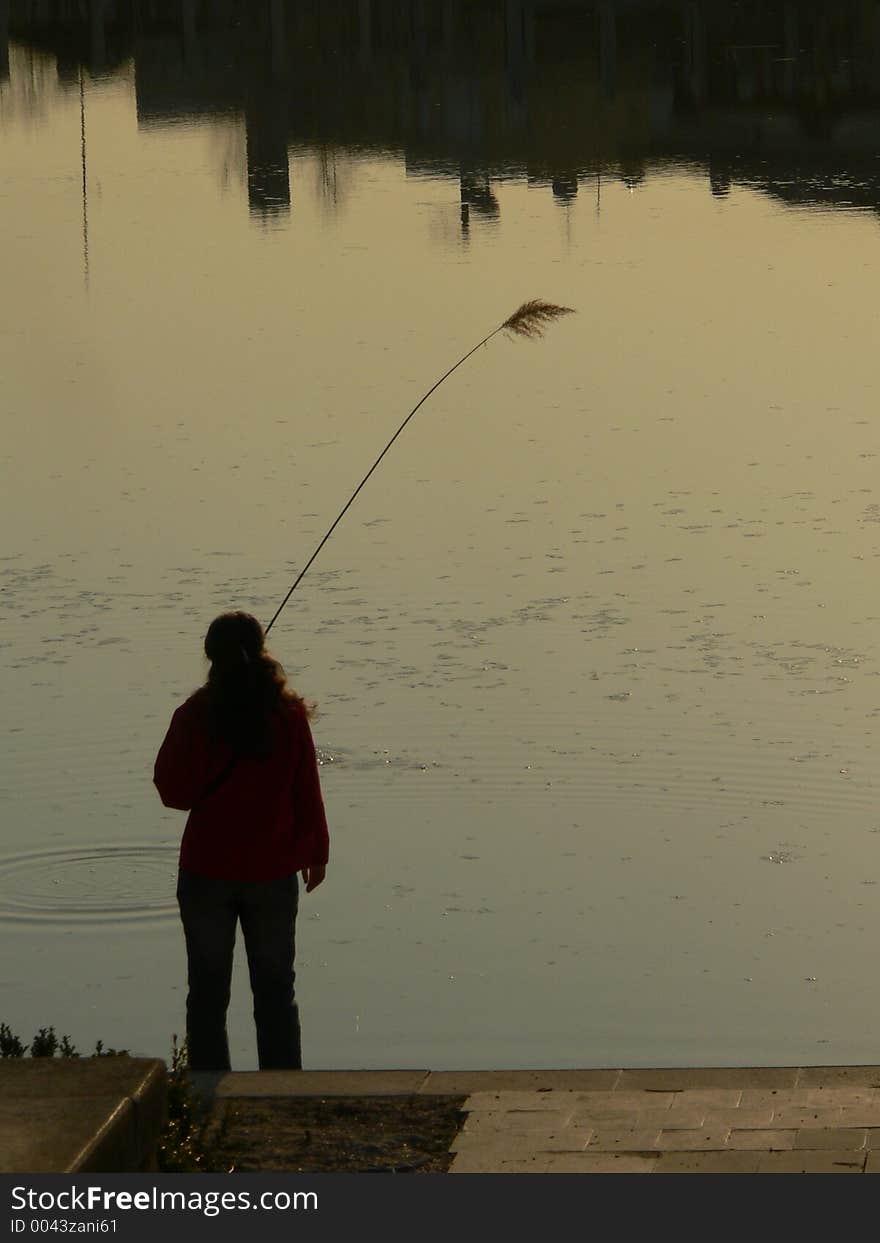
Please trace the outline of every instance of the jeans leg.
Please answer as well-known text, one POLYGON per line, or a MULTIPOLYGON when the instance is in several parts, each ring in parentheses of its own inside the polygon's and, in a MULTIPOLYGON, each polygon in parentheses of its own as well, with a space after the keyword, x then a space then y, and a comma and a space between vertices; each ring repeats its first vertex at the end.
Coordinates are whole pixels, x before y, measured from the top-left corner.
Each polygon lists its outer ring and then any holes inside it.
POLYGON ((230 1064, 226 1024, 226 1014, 229 1002, 237 915, 236 888, 232 883, 180 870, 177 895, 186 942, 188 965, 188 994, 186 1004, 186 1026, 190 1069, 198 1071, 230 1070, 230 1064))
POLYGON ((247 954, 253 999, 260 1069, 300 1069, 302 1065, 299 1014, 294 992, 295 925, 298 897, 296 873, 278 880, 243 885, 240 916, 247 954))

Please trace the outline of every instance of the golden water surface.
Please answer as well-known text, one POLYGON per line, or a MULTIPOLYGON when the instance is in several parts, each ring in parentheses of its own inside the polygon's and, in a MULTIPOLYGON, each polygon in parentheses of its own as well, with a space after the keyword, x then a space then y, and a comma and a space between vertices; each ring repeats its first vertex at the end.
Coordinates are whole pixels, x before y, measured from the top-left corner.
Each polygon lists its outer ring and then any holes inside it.
MULTIPOLYGON (((314 728, 333 843, 326 885, 301 901, 297 978, 310 1066, 561 1066, 863 1062, 876 1060, 880 852, 875 733, 880 704, 877 370, 880 178, 880 7, 840 4, 797 24, 797 5, 767 4, 764 25, 732 5, 572 5, 566 15, 523 4, 156 5, 134 30, 107 0, 80 24, 15 0, 0 6, 10 42, 0 61, 2 304, 0 311, 0 647, 4 705, 0 754, 0 1017, 24 1038, 51 1022, 86 1050, 96 1041, 162 1057, 182 1023, 185 957, 172 894, 183 815, 162 808, 151 784, 153 759, 173 709, 203 678, 202 634, 216 612, 241 607, 267 619, 382 445, 439 374, 529 297, 576 308, 539 343, 493 339, 420 409, 293 596, 269 637, 295 685, 321 705, 314 728)), ((256 1065, 243 961, 229 1019, 235 1065, 256 1065)))

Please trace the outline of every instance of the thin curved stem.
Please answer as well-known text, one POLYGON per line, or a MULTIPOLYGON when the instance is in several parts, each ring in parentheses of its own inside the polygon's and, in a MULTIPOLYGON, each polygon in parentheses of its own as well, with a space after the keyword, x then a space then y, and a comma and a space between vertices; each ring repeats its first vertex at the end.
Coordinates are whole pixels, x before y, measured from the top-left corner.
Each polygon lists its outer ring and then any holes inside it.
POLYGON ((277 618, 298 585, 324 546, 343 517, 391 447, 420 407, 443 382, 447 378, 479 349, 507 325, 501 324, 470 350, 442 375, 423 396, 403 421, 374 462, 330 527, 297 577, 265 629, 264 633, 268 633, 277 618))

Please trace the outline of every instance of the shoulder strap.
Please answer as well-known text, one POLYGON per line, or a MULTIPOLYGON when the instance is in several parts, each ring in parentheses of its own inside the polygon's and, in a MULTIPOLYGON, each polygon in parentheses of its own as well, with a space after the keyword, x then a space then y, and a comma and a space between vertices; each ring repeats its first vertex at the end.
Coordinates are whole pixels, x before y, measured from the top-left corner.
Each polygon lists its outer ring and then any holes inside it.
POLYGON ((240 754, 234 754, 228 761, 221 771, 212 779, 203 791, 201 797, 192 804, 191 811, 200 805, 223 784, 233 770, 240 757, 240 754))
POLYGON ((204 789, 200 798, 193 803, 191 810, 195 810, 199 806, 212 794, 219 788, 228 777, 237 763, 239 757, 235 754, 227 763, 222 770, 218 773, 204 789))

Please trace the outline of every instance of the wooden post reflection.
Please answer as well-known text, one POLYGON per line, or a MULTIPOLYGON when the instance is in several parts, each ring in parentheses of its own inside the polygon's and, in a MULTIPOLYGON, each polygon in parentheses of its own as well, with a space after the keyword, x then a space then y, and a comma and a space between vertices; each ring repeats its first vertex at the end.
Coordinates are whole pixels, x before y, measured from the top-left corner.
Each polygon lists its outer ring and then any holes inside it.
POLYGON ((601 0, 599 11, 600 37, 600 67, 602 94, 607 101, 613 101, 616 95, 617 67, 617 22, 616 5, 614 0, 601 0))
POLYGON ((268 32, 271 73, 267 80, 260 80, 255 76, 249 88, 245 113, 249 210, 253 216, 265 219, 289 215, 291 204, 288 141, 287 50, 284 15, 284 0, 268 0, 268 32))
POLYGON ((9 22, 9 0, 0 0, 0 82, 9 78, 8 32, 9 22))
POLYGON ((371 0, 359 0, 359 61, 362 68, 369 69, 372 64, 372 5, 371 0))
POLYGON ((89 0, 89 68, 93 74, 102 72, 106 63, 105 0, 89 0))
POLYGON ((195 69, 198 65, 199 58, 196 16, 197 0, 181 0, 182 6, 182 23, 184 58, 186 65, 191 69, 195 69))
POLYGON ((785 58, 784 73, 784 96, 791 101, 795 94, 799 48, 797 4, 789 0, 785 5, 784 24, 784 54, 785 58))
POLYGON ((275 77, 283 76, 287 69, 287 53, 284 0, 270 0, 270 36, 272 72, 275 77))
POLYGON ((706 61, 707 57, 705 20, 699 3, 694 0, 687 0, 684 11, 686 69, 688 95, 693 104, 698 105, 704 101, 706 90, 706 61))

